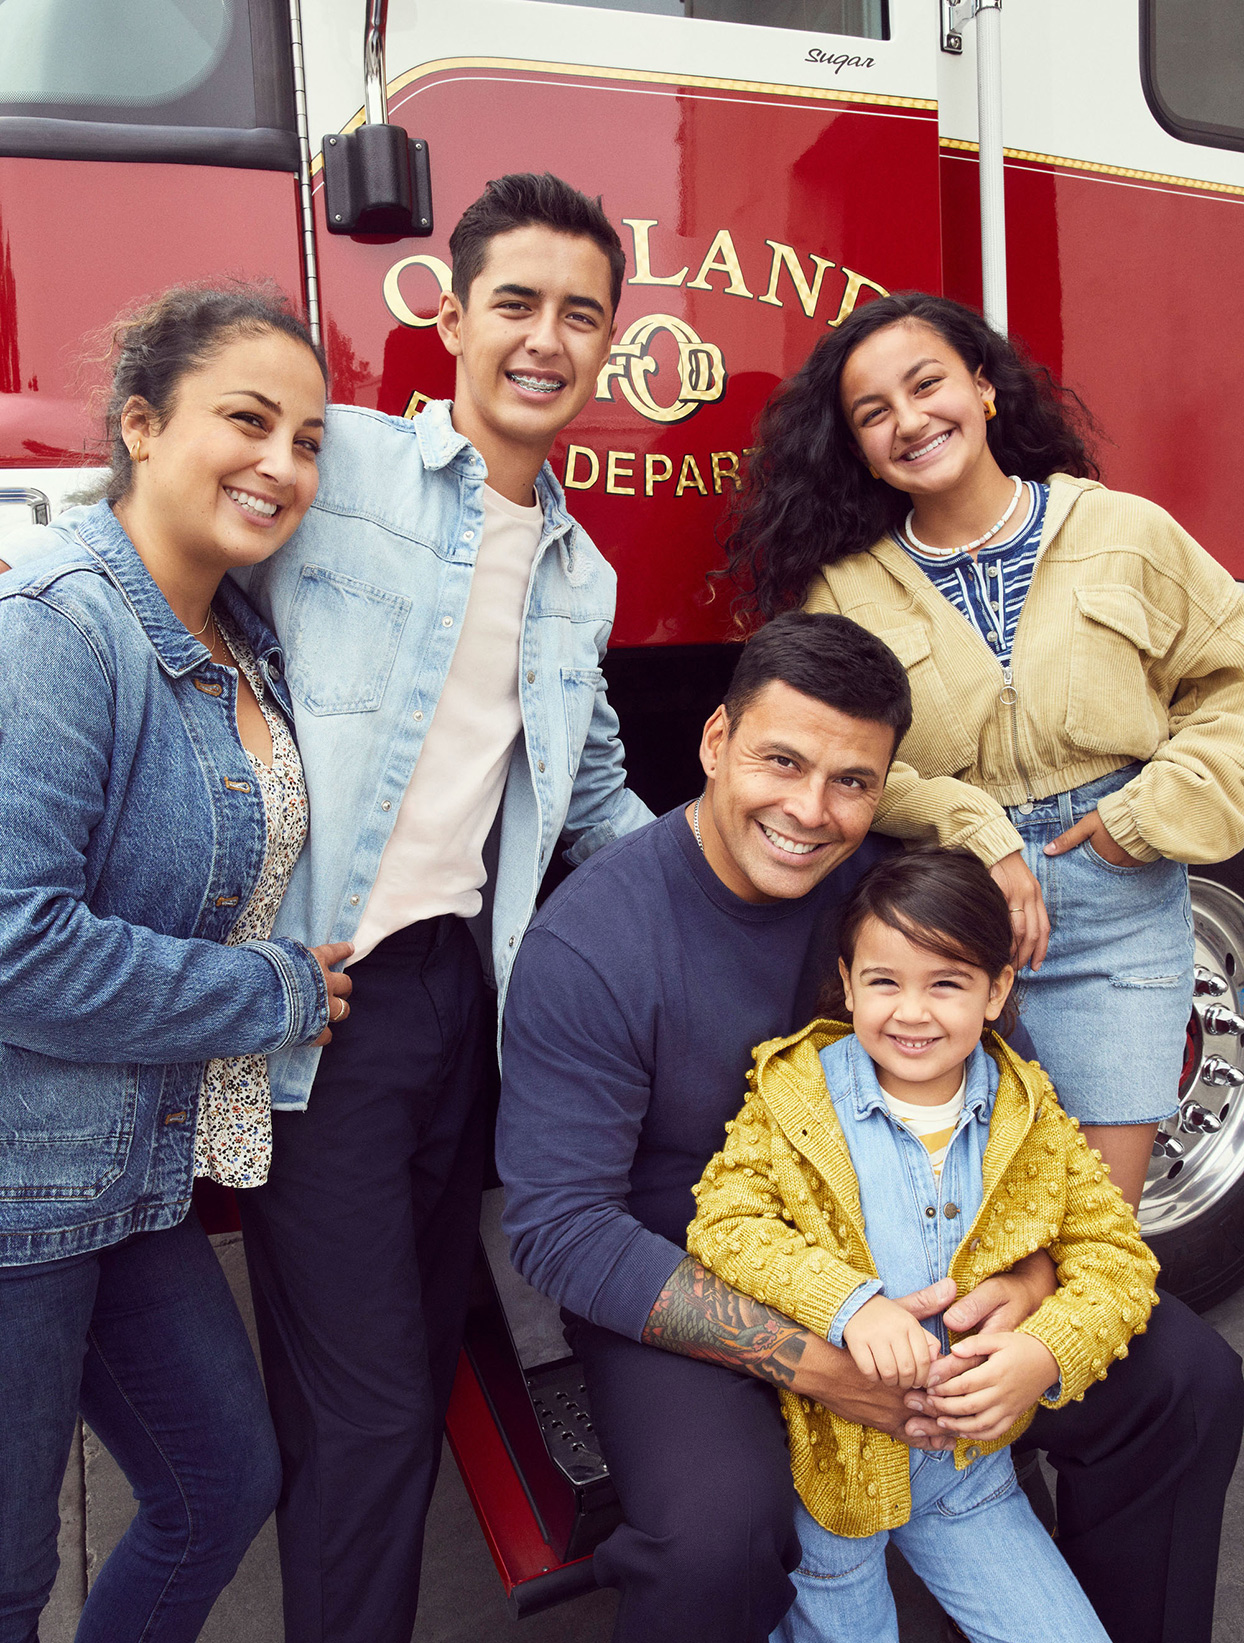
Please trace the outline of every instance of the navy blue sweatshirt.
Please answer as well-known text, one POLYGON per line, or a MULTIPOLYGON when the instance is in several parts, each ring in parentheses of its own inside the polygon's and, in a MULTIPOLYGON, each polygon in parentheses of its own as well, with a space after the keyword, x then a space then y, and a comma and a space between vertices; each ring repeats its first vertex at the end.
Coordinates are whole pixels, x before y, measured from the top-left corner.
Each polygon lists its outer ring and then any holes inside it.
POLYGON ((744 902, 721 883, 700 853, 681 807, 596 853, 554 893, 532 922, 513 970, 506 1009, 497 1154, 506 1200, 504 1221, 517 1271, 569 1310, 637 1340, 662 1289, 685 1254, 685 1233, 695 1209, 691 1190, 743 1103, 753 1047, 811 1019, 820 982, 836 966, 838 912, 860 875, 897 845, 875 835, 804 898, 761 905, 744 902))

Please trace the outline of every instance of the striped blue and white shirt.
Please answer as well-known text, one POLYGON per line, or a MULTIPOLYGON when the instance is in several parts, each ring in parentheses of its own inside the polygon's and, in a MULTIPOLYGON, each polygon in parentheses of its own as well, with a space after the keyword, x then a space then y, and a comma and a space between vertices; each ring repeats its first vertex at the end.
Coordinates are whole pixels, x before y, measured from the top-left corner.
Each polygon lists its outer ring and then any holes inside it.
POLYGON ((980 548, 975 557, 965 551, 948 558, 934 558, 915 549, 901 530, 893 533, 894 539, 929 578, 937 590, 972 624, 1004 667, 1010 664, 1018 620, 1035 571, 1049 490, 1045 484, 1026 481, 1027 510, 1018 529, 1000 542, 980 548))

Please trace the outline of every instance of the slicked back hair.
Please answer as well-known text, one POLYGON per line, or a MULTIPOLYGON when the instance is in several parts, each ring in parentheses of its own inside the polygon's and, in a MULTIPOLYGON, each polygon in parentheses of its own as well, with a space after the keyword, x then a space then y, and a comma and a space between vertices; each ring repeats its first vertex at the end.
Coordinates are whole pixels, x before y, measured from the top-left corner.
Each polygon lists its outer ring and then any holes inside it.
POLYGON ((787 611, 763 626, 745 644, 723 701, 732 734, 742 715, 767 684, 778 681, 854 719, 886 725, 893 729, 895 750, 911 726, 912 712, 910 689, 902 663, 881 640, 856 623, 836 614, 787 611))
POLYGON ((501 234, 526 226, 541 226, 563 234, 586 237, 594 241, 609 261, 612 311, 617 311, 625 269, 625 256, 618 233, 605 215, 600 198, 591 199, 548 171, 542 175, 530 173, 509 174, 489 182, 483 194, 462 214, 450 238, 453 292, 465 307, 471 287, 485 265, 490 241, 501 234))

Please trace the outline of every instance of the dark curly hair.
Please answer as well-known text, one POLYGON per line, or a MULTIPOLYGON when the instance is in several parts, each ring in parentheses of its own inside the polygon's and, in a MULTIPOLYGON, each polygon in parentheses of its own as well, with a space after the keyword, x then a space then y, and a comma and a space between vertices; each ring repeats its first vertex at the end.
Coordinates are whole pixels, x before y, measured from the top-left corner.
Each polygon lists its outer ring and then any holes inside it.
POLYGON ((302 344, 312 353, 327 384, 328 376, 323 350, 313 340, 307 327, 276 283, 237 281, 222 287, 199 285, 175 286, 115 323, 105 335, 98 361, 112 359, 112 379, 104 412, 105 436, 113 466, 102 485, 82 494, 115 503, 127 495, 132 481, 132 461, 121 431, 122 414, 131 396, 145 400, 158 425, 165 423, 173 410, 182 378, 206 365, 220 351, 239 337, 279 332, 302 344))
POLYGON ((777 389, 762 413, 745 485, 732 511, 725 540, 726 568, 710 574, 734 581, 736 618, 745 629, 803 602, 816 569, 866 549, 903 520, 911 504, 905 493, 870 477, 840 403, 840 377, 849 355, 868 337, 902 320, 925 323, 938 332, 974 373, 979 367, 996 391, 997 416, 987 424, 988 445, 1003 472, 1042 482, 1054 471, 1095 478, 1099 471, 1085 439, 1097 431, 1082 401, 1016 345, 993 330, 976 311, 947 298, 910 290, 868 302, 817 344, 803 366, 777 389))

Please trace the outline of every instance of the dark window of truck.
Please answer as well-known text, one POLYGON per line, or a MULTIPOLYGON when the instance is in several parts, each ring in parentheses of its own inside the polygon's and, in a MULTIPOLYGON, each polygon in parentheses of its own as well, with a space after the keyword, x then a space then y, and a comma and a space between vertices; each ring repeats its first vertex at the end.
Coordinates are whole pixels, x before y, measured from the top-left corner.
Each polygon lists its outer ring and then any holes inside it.
POLYGON ((561 3, 645 13, 723 21, 875 39, 889 39, 888 0, 561 0, 561 3))
POLYGON ((1211 146, 1244 149, 1244 0, 1141 0, 1141 71, 1146 98, 1156 119, 1168 132, 1185 141, 1211 146))
POLYGON ((189 161, 297 170, 298 160, 287 5, 278 0, 0 0, 0 153, 47 157, 189 161))

